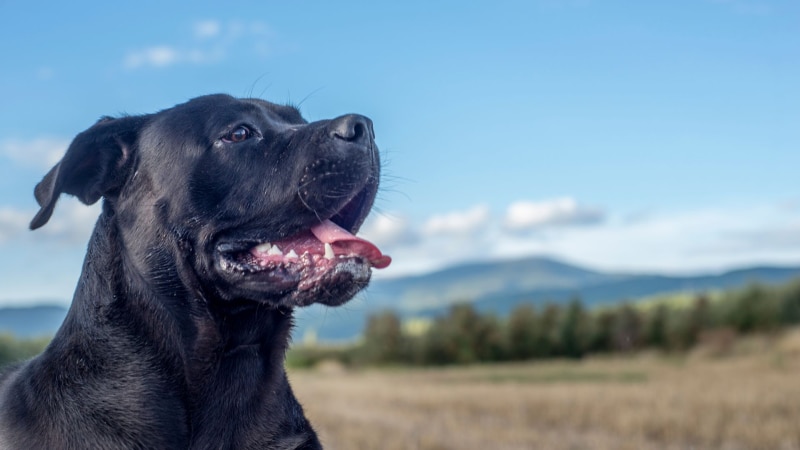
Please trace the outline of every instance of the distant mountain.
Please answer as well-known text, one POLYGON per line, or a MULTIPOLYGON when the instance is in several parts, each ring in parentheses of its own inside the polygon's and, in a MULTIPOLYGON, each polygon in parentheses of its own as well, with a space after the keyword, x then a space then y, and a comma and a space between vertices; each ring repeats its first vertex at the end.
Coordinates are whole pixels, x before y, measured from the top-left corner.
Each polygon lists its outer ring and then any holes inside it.
POLYGON ((521 292, 543 289, 574 289, 584 286, 622 280, 628 276, 605 274, 571 265, 549 258, 538 257, 516 260, 476 263, 456 266, 428 274, 373 282, 368 291, 367 296, 371 305, 375 306, 398 307, 404 310, 410 311, 441 307, 443 303, 452 303, 458 301, 473 301, 478 298, 511 295, 521 292))
POLYGON ((68 310, 64 307, 52 305, 39 305, 30 307, 12 307, 0 308, 0 333, 9 333, 19 338, 28 338, 53 335, 60 326, 68 310))
MULTIPOLYGON (((477 309, 485 312, 490 311, 499 315, 506 315, 523 301, 536 304, 567 301, 578 295, 586 306, 594 306, 632 301, 656 295, 684 292, 699 292, 740 287, 752 282, 758 282, 768 284, 779 284, 800 276, 800 267, 794 268, 761 267, 730 271, 717 275, 675 277, 652 275, 640 275, 602 283, 586 285, 578 289, 536 289, 507 296, 497 296, 493 295, 477 298, 474 303, 477 309)), ((442 312, 438 310, 434 314, 442 312)))
POLYGON ((605 273, 586 269, 548 258, 535 257, 512 261, 494 262, 457 266, 426 275, 387 280, 377 280, 358 298, 342 307, 333 309, 315 305, 297 313, 295 336, 299 339, 310 332, 323 340, 343 340, 355 338, 363 330, 368 314, 387 309, 395 310, 403 317, 433 317, 443 314, 452 303, 463 301, 472 302, 478 310, 504 316, 521 303, 540 304, 551 302, 565 302, 577 296, 588 306, 619 303, 657 295, 682 292, 696 292, 739 287, 753 281, 771 284, 781 283, 800 276, 800 267, 756 267, 730 271, 721 274, 688 276, 666 276, 650 274, 629 274, 605 273))
MULTIPOLYGON (((345 305, 335 308, 315 306, 298 310, 294 336, 299 340, 309 333, 323 340, 343 340, 356 338, 363 329, 367 318, 370 314, 387 309, 395 310, 404 318, 433 317, 442 314, 454 303, 462 301, 472 302, 479 310, 504 316, 521 303, 542 304, 548 302, 565 302, 578 295, 587 306, 617 303, 670 293, 706 291, 739 287, 751 282, 781 283, 800 276, 800 267, 753 267, 717 274, 690 276, 665 276, 653 274, 630 274, 606 273, 579 267, 549 258, 536 257, 517 260, 460 265, 429 274, 373 282, 367 290, 345 305)), ((58 306, 40 306, 28 308, 0 308, 0 332, 11 332, 20 337, 51 335, 57 330, 66 314, 66 309, 58 306)))

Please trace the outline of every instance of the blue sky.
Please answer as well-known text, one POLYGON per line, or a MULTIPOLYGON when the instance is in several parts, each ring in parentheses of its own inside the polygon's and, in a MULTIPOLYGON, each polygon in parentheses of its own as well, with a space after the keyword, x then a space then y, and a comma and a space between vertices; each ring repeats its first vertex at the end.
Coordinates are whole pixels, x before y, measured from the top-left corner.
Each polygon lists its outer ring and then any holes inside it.
POLYGON ((532 0, 523 2, 191 2, 64 2, 45 5, 33 2, 0 2, 0 283, 0 305, 47 299, 67 301, 71 295, 97 208, 63 200, 52 222, 37 232, 27 232, 27 223, 36 211, 31 189, 76 135, 103 115, 150 113, 202 94, 220 92, 298 104, 309 121, 357 111, 373 119, 387 174, 375 214, 363 231, 396 260, 381 277, 423 272, 458 262, 545 254, 602 269, 680 273, 719 270, 748 264, 800 264, 800 87, 800 4, 794 0, 674 0, 667 2, 596 0, 532 0))

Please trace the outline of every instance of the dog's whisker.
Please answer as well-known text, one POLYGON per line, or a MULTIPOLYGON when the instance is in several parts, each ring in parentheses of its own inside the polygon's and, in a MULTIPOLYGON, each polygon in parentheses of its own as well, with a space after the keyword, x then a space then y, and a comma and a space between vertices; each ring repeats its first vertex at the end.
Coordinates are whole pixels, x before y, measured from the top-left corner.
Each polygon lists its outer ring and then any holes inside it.
MULTIPOLYGON (((263 78, 267 76, 269 72, 265 71, 255 79, 248 89, 246 97, 249 98, 253 98, 253 93, 256 86, 263 78)), ((263 96, 266 91, 272 84, 269 84, 260 92, 259 97, 263 97, 263 96)))
POLYGON ((310 211, 316 216, 317 220, 321 222, 323 220, 319 215, 316 210, 311 207, 306 201, 300 191, 298 189, 297 195, 300 200, 306 208, 310 211))
POLYGON ((319 87, 307 95, 298 103, 294 106, 299 109, 305 101, 312 97, 315 94, 322 90, 325 87, 319 87))

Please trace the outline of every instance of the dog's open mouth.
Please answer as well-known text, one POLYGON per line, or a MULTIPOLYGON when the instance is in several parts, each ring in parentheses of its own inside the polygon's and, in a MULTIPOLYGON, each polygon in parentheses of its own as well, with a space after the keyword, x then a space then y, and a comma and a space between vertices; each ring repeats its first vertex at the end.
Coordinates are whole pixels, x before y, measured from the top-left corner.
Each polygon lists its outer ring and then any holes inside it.
POLYGON ((271 242, 252 243, 245 246, 241 245, 222 244, 219 248, 222 256, 219 261, 220 266, 224 271, 257 277, 267 277, 264 281, 278 285, 293 285, 293 289, 299 291, 308 291, 323 285, 329 286, 340 277, 349 278, 354 281, 369 280, 369 268, 384 269, 391 263, 391 258, 383 253, 372 243, 364 239, 357 237, 330 220, 325 220, 309 229, 271 242))

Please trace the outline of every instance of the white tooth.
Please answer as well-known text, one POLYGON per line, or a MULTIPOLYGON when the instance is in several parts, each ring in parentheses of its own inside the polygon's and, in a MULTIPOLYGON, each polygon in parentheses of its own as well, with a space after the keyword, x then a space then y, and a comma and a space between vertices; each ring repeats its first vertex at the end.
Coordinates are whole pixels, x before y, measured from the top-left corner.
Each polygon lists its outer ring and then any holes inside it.
POLYGON ((329 243, 325 243, 324 246, 325 252, 324 257, 329 260, 330 260, 334 258, 334 253, 332 247, 329 243))
POLYGON ((288 253, 284 256, 287 258, 295 259, 299 257, 298 256, 294 250, 295 249, 290 249, 288 253))
POLYGON ((269 255, 276 256, 282 256, 283 254, 279 247, 276 245, 275 245, 270 248, 267 254, 269 255))
POLYGON ((257 252, 262 253, 268 253, 272 245, 268 242, 259 245, 255 248, 257 252))

